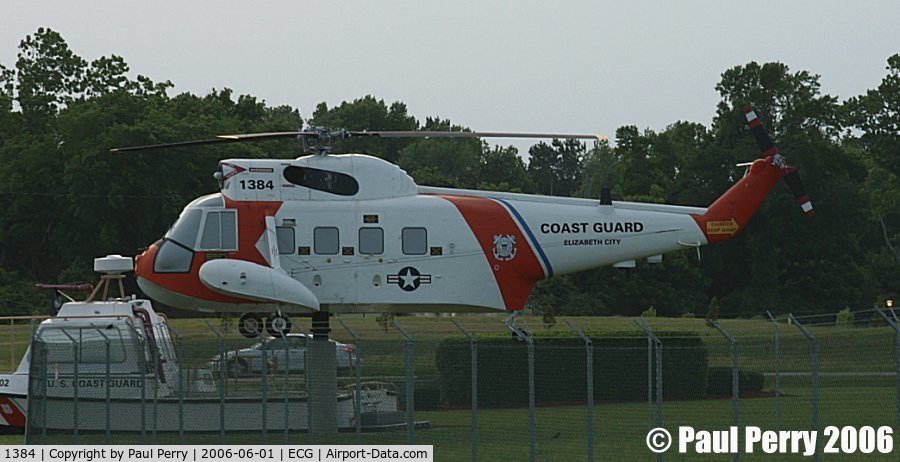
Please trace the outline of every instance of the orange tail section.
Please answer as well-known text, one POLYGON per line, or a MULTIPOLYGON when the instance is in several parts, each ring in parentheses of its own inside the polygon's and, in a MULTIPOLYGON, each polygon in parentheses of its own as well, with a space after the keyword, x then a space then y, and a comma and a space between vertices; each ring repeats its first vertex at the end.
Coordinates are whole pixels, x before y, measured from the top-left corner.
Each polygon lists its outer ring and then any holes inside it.
POLYGON ((759 159, 753 162, 749 169, 748 174, 733 186, 710 206, 704 215, 692 215, 710 244, 732 238, 742 230, 780 179, 784 176, 785 171, 774 164, 774 156, 769 156, 764 159, 759 159))

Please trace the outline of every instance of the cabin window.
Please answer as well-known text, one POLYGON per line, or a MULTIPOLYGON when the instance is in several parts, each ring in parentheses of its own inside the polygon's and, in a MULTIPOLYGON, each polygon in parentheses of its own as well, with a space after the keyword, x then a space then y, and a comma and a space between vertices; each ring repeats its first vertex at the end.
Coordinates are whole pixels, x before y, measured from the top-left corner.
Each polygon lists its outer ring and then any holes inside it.
POLYGON ((425 228, 402 228, 402 250, 405 255, 424 255, 427 251, 427 232, 425 228))
POLYGON ((197 234, 198 234, 203 213, 201 210, 191 209, 182 214, 166 234, 166 238, 173 240, 187 248, 193 249, 197 240, 197 234))
POLYGON ((200 242, 200 249, 205 250, 237 250, 237 215, 235 210, 224 210, 223 211, 207 212, 206 219, 200 242))
POLYGON ((316 254, 327 255, 334 255, 339 253, 339 230, 335 227, 318 227, 314 229, 314 250, 316 254))
POLYGON ((276 227, 276 231, 279 254, 293 254, 295 250, 295 231, 294 227, 288 226, 283 226, 281 227, 276 227))
MULTIPOLYGON (((67 328, 46 328, 41 330, 38 335, 38 340, 46 349, 48 364, 72 364, 78 359, 79 364, 105 364, 107 360, 106 340, 98 331, 96 327, 69 327, 67 328)), ((101 328, 103 333, 109 340, 109 363, 123 363, 126 358, 125 342, 118 328, 105 329, 101 328)))
POLYGON ((365 255, 372 255, 383 254, 384 250, 384 232, 382 228, 376 227, 359 228, 359 253, 365 255))
POLYGON ((356 194, 359 190, 359 183, 351 176, 343 173, 324 170, 306 167, 294 166, 289 166, 285 168, 283 175, 285 179, 290 183, 308 188, 333 194, 345 196, 351 196, 356 194))

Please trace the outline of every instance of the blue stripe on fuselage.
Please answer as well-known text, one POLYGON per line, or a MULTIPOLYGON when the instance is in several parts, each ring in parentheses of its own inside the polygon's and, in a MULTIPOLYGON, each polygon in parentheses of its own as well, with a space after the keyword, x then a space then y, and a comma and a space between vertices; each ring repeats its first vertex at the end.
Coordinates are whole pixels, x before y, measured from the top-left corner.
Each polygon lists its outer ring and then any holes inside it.
POLYGON ((495 200, 499 202, 509 209, 513 216, 519 224, 525 231, 534 248, 536 250, 544 265, 547 277, 552 277, 554 274, 552 267, 547 257, 535 236, 523 218, 515 208, 507 201, 503 199, 495 198, 495 200))

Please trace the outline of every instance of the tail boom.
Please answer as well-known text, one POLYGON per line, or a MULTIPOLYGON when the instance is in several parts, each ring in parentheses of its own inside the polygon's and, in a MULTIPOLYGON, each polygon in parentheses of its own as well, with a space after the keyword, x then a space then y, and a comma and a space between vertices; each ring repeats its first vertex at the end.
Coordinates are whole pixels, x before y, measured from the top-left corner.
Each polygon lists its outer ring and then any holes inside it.
POLYGON ((786 174, 785 170, 776 165, 776 159, 773 154, 763 159, 757 159, 750 167, 747 175, 735 184, 709 207, 705 214, 691 214, 710 244, 729 239, 737 235, 746 225, 778 182, 786 174))

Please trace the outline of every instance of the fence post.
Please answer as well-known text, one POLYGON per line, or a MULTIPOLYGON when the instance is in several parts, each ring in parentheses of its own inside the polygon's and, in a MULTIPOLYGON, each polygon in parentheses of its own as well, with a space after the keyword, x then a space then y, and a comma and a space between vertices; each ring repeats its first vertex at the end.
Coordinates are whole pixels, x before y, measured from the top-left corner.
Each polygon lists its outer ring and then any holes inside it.
MULTIPOLYGON (((656 427, 663 427, 663 397, 662 393, 663 389, 662 362, 662 342, 653 332, 645 318, 641 317, 641 322, 634 321, 642 330, 648 339, 648 426, 651 430, 653 426, 652 418, 653 388, 652 376, 654 351, 655 351, 657 388, 656 393, 657 420, 656 427)), ((662 459, 662 453, 657 457, 662 459)))
POLYGON ((344 321, 339 319, 339 324, 351 335, 354 340, 354 354, 350 355, 351 363, 355 370, 355 401, 354 405, 356 444, 362 444, 361 429, 361 343, 361 339, 344 321))
POLYGON ((10 342, 9 346, 10 354, 10 366, 12 370, 16 366, 15 359, 15 338, 14 334, 15 330, 14 325, 14 320, 10 318, 9 333, 9 338, 10 342))
POLYGON ((588 462, 594 462, 594 385, 593 362, 593 348, 592 341, 579 329, 571 322, 567 320, 564 322, 585 342, 586 354, 586 375, 588 418, 588 462))
POLYGON ((263 347, 262 351, 263 355, 261 381, 262 381, 261 386, 262 403, 261 410, 261 436, 262 444, 264 445, 268 443, 268 373, 270 357, 270 351, 272 358, 275 358, 275 352, 263 347))
MULTIPOLYGON (((810 346, 812 365, 811 377, 812 385, 812 430, 818 434, 819 430, 819 356, 818 341, 816 337, 790 313, 789 318, 810 342, 810 346)), ((818 439, 817 441, 814 457, 814 461, 818 462, 820 457, 818 439)))
POLYGON ((29 396, 28 406, 26 410, 25 441, 26 444, 34 444, 33 425, 39 413, 41 424, 41 444, 46 443, 47 431, 47 415, 46 411, 47 407, 47 384, 48 380, 47 359, 46 346, 35 347, 40 336, 37 330, 37 325, 33 318, 31 321, 31 363, 28 370, 29 376, 28 390, 29 396), (40 379, 36 387, 40 390, 37 394, 41 399, 36 399, 33 387, 35 375, 40 379), (40 368, 40 374, 33 374, 36 363, 40 368), (38 403, 40 403, 40 412, 38 412, 38 403))
POLYGON ((290 432, 290 418, 291 408, 290 403, 288 400, 288 389, 290 386, 291 362, 291 344, 286 335, 281 336, 281 338, 284 342, 284 384, 281 391, 284 399, 283 406, 281 412, 284 419, 284 444, 288 444, 290 432))
POLYGON ((153 388, 153 406, 152 417, 153 425, 151 435, 151 441, 154 446, 157 442, 158 422, 158 401, 159 387, 162 370, 160 360, 159 346, 155 342, 152 344, 147 344, 155 349, 150 353, 154 363, 153 368, 154 373, 153 388))
POLYGON ((301 326, 295 325, 296 328, 305 336, 306 340, 303 358, 304 376, 306 391, 306 396, 307 432, 307 444, 312 445, 313 441, 313 417, 312 419, 313 410, 311 394, 311 378, 313 374, 312 360, 310 352, 313 336, 301 326))
POLYGON ((781 392, 780 388, 781 370, 781 356, 780 333, 780 327, 775 317, 767 310, 767 315, 774 326, 775 332, 774 343, 775 351, 775 431, 781 431, 781 392))
MULTIPOLYGON (((79 427, 78 423, 79 419, 79 379, 80 345, 64 328, 59 330, 73 342, 73 363, 74 367, 73 392, 73 434, 76 444, 79 442, 79 427)), ((79 327, 79 338, 81 335, 81 330, 79 327)))
MULTIPOLYGON (((303 376, 306 381, 306 443, 311 445, 313 440, 312 433, 312 399, 309 392, 310 378, 312 374, 312 355, 309 354, 310 345, 312 341, 312 335, 299 324, 293 324, 307 340, 303 350, 303 376)), ((288 433, 285 429, 284 438, 284 444, 288 444, 288 433)), ((287 416, 285 416, 285 428, 287 428, 287 416)), ((285 384, 287 384, 287 374, 285 374, 285 384)), ((287 348, 287 343, 284 347, 287 348)), ((287 402, 287 397, 284 401, 287 402)))
POLYGON ((897 321, 895 316, 893 320, 879 308, 875 309, 884 319, 889 326, 892 327, 895 332, 895 355, 896 371, 895 375, 896 379, 896 398, 897 428, 900 428, 900 325, 897 321))
POLYGON ((535 387, 534 382, 535 377, 534 364, 534 342, 531 334, 527 334, 515 326, 508 319, 503 322, 517 337, 521 341, 525 341, 527 345, 528 363, 529 402, 530 437, 531 451, 531 461, 536 462, 537 458, 536 427, 535 387))
MULTIPOLYGON (((33 409, 34 404, 37 400, 33 399, 30 405, 26 407, 26 421, 24 438, 25 444, 33 444, 31 431, 34 415, 33 409)), ((31 348, 32 353, 31 360, 32 364, 29 365, 29 376, 31 375, 31 368, 36 359, 34 352, 36 329, 36 325, 33 318, 31 321, 31 330, 29 347, 31 348)), ((27 388, 29 395, 34 396, 30 382, 33 377, 29 377, 29 383, 27 388)), ((41 381, 46 383, 46 379, 45 374, 41 374, 41 381)), ((15 364, 14 362, 10 364, 15 364)))
POLYGON ((284 427, 283 430, 284 444, 287 445, 289 441, 289 399, 288 394, 289 386, 290 360, 290 343, 287 336, 281 336, 284 344, 284 352, 285 364, 283 390, 283 423, 284 427))
POLYGON ((178 426, 179 444, 184 444, 184 380, 183 357, 183 343, 181 335, 173 328, 167 325, 168 330, 175 336, 177 344, 177 353, 178 381, 178 426))
POLYGON ((110 348, 111 344, 108 336, 104 334, 102 330, 92 324, 92 325, 104 339, 106 352, 105 371, 105 431, 107 444, 111 444, 111 413, 110 378, 110 348))
MULTIPOLYGON (((733 426, 740 429, 740 404, 739 373, 739 349, 737 340, 731 335, 713 319, 707 319, 707 323, 721 333, 729 343, 732 356, 732 389, 733 411, 733 426)), ((734 454, 734 461, 740 461, 740 450, 736 450, 734 454)), ((740 440, 740 432, 738 432, 738 445, 740 440)))
POLYGON ((224 344, 224 335, 216 329, 206 320, 207 327, 218 337, 219 349, 219 388, 220 394, 219 415, 220 427, 219 444, 224 444, 225 436, 225 371, 227 363, 226 360, 224 344))
POLYGON ((470 343, 471 363, 471 424, 472 428, 471 433, 471 439, 472 451, 471 458, 473 462, 477 462, 478 444, 478 373, 477 365, 478 361, 477 352, 477 339, 469 332, 464 328, 455 320, 451 319, 451 321, 468 339, 470 343))
POLYGON ((414 445, 415 429, 414 402, 414 387, 413 360, 413 344, 411 336, 396 322, 392 320, 391 324, 399 331, 405 342, 406 363, 406 396, 407 418, 407 444, 414 445))
MULTIPOLYGON (((139 372, 141 381, 140 392, 141 413, 140 430, 141 438, 139 443, 143 445, 146 444, 146 376, 147 368, 146 357, 140 358, 141 364, 141 369, 139 372)), ((139 345, 140 355, 146 354, 146 344, 144 336, 138 328, 129 322, 129 324, 139 345)))

